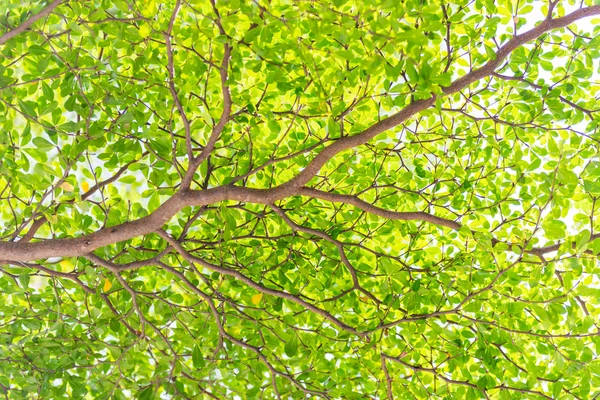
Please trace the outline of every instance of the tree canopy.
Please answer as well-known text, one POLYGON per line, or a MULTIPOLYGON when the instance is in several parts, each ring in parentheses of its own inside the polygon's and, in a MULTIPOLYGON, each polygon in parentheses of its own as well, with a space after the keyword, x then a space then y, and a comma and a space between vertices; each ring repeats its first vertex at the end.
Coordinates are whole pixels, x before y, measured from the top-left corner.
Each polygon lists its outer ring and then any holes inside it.
POLYGON ((600 220, 597 215, 600 192, 600 6, 597 1, 429 0, 226 0, 1 0, 0 40, 0 395, 7 399, 270 399, 335 398, 386 399, 586 399, 600 396, 600 220))

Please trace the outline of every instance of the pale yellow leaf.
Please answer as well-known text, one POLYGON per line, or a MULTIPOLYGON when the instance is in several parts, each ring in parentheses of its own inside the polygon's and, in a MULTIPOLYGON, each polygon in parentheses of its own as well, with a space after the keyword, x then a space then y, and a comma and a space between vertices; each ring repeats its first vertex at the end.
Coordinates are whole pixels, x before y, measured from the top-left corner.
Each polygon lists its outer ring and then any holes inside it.
POLYGON ((61 188, 66 191, 71 192, 74 190, 74 186, 67 182, 63 182, 58 186, 61 188))
POLYGON ((105 279, 103 287, 103 291, 106 292, 110 290, 112 286, 112 283, 107 279, 105 279))

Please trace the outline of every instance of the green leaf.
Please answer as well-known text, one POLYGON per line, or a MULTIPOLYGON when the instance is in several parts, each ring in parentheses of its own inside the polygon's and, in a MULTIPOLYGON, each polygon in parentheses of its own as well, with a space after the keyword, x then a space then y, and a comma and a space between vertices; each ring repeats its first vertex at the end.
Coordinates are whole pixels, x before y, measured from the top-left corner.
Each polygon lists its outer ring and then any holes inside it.
POLYGON ((411 311, 419 307, 420 301, 420 297, 418 293, 414 292, 410 292, 404 297, 403 302, 404 305, 407 310, 407 311, 411 311))
POLYGON ((419 75, 416 69, 414 64, 409 62, 409 63, 406 64, 406 72, 411 82, 415 82, 416 83, 419 79, 419 75))
POLYGON ((195 368, 200 368, 204 367, 205 363, 204 358, 200 349, 198 345, 194 345, 192 354, 192 358, 193 364, 195 368))
POLYGON ((150 400, 154 399, 154 390, 152 386, 148 386, 148 387, 138 392, 137 396, 136 396, 138 400, 150 400))
POLYGON ((587 245, 590 239, 591 235, 589 231, 590 230, 583 230, 578 236, 577 234, 577 239, 576 246, 577 250, 581 250, 583 247, 587 245))
POLYGON ((291 340, 286 341, 284 348, 285 353, 289 358, 293 357, 297 354, 298 346, 297 336, 292 336, 291 340))
POLYGON ((34 118, 38 117, 35 111, 36 105, 34 102, 28 101, 23 101, 19 99, 18 101, 20 109, 24 115, 34 118))
POLYGON ((568 184, 577 185, 578 181, 578 178, 576 174, 569 170, 563 168, 559 168, 557 174, 559 181, 565 184, 568 184))
POLYGON ((38 150, 46 152, 54 148, 55 146, 46 139, 42 137, 34 137, 32 141, 33 144, 38 150))
POLYGON ((496 385, 494 378, 489 375, 485 375, 478 379, 477 383, 476 383, 478 388, 482 390, 486 390, 494 388, 496 385))
POLYGON ((260 28, 254 28, 250 30, 249 30, 244 37, 244 42, 248 43, 252 43, 254 40, 258 38, 261 32, 260 28))
POLYGON ((565 223, 559 220, 545 220, 542 225, 547 234, 550 239, 561 239, 565 237, 566 226, 565 223))
POLYGON ((23 288, 26 289, 29 287, 30 280, 30 276, 28 271, 24 271, 19 274, 19 280, 23 288))
POLYGON ((117 121, 119 124, 123 124, 133 122, 135 118, 132 112, 127 112, 121 115, 120 115, 117 121))

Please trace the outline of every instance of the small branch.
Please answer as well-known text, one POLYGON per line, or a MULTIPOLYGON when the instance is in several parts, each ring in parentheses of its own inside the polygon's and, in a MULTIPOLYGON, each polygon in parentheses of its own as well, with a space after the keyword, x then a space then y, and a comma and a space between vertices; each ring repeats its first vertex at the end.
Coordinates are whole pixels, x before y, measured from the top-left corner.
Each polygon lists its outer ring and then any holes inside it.
POLYGON ((382 369, 386 378, 386 386, 387 396, 388 400, 392 400, 394 399, 392 389, 392 383, 393 379, 390 377, 386 364, 386 360, 382 352, 381 357, 381 359, 382 369))
MULTIPOLYGON (((190 289, 195 293, 200 296, 209 307, 213 316, 221 337, 227 339, 233 343, 241 347, 251 351, 256 354, 269 370, 273 378, 273 382, 275 382, 274 378, 275 374, 281 376, 289 381, 295 386, 307 394, 319 395, 323 396, 327 393, 308 389, 303 386, 289 374, 277 370, 272 365, 258 347, 253 346, 234 337, 226 331, 219 317, 221 317, 210 296, 202 291, 196 286, 182 273, 167 265, 162 263, 157 263, 160 267, 176 276, 190 289)), ((274 388, 277 393, 277 388, 274 383, 274 388)))
MULTIPOLYGON (((219 120, 213 129, 208 141, 198 157, 194 159, 190 159, 190 164, 181 184, 182 190, 187 190, 190 186, 194 175, 199 166, 210 156, 225 126, 231 117, 232 107, 232 100, 229 86, 227 83, 228 76, 229 62, 231 55, 232 48, 227 42, 222 46, 224 47, 223 56, 219 71, 223 101, 223 109, 219 120)), ((216 22, 222 36, 227 36, 221 23, 221 18, 214 1, 210 1, 214 11, 217 16, 216 22)))
POLYGON ((18 266, 41 271, 53 277, 62 278, 70 280, 74 282, 80 286, 86 292, 90 294, 96 294, 95 290, 86 285, 79 279, 78 274, 59 272, 43 266, 38 264, 26 263, 19 263, 14 264, 18 266))
MULTIPOLYGON (((466 381, 460 381, 449 378, 444 375, 435 368, 427 368, 425 367, 412 365, 403 361, 400 357, 392 357, 382 352, 382 358, 399 364, 416 372, 421 372, 430 373, 450 384, 455 384, 470 387, 477 390, 480 390, 476 384, 466 381)), ((552 399, 552 397, 548 396, 541 392, 533 390, 516 388, 503 385, 498 385, 487 390, 503 390, 514 391, 527 394, 540 396, 546 399, 552 399)))
MULTIPOLYGON (((339 241, 334 239, 325 233, 317 230, 298 225, 289 218, 282 209, 274 205, 270 205, 277 215, 284 220, 284 222, 290 226, 293 230, 310 234, 325 240, 333 244, 337 249, 342 262, 346 267, 352 278, 353 285, 352 289, 357 289, 379 305, 382 302, 378 299, 370 292, 361 287, 358 278, 357 272, 356 270, 347 257, 343 244, 339 241)), ((346 291, 343 292, 345 295, 346 291)))
POLYGON ((228 60, 231 53, 231 48, 225 43, 225 53, 220 73, 222 85, 223 99, 223 110, 220 118, 217 124, 213 129, 210 138, 198 157, 192 160, 184 177, 181 185, 182 189, 188 189, 190 186, 195 172, 205 159, 206 159, 210 156, 225 126, 230 119, 232 107, 232 102, 228 85, 226 84, 227 76, 228 60))
POLYGON ((186 137, 186 146, 188 158, 191 164, 193 157, 191 135, 191 129, 190 124, 178 95, 174 82, 175 77, 173 55, 171 40, 171 35, 176 17, 179 11, 181 4, 181 0, 177 0, 175 7, 172 14, 167 31, 164 34, 166 44, 168 63, 167 67, 169 76, 169 90, 170 92, 176 107, 183 121, 186 137))
POLYGON ((401 212, 389 211, 375 206, 355 196, 351 195, 338 194, 319 190, 307 187, 299 188, 299 194, 328 201, 353 205, 363 211, 393 220, 414 221, 424 221, 456 230, 460 229, 461 224, 455 221, 435 216, 425 212, 401 212))
MULTIPOLYGON (((498 73, 494 73, 493 76, 500 79, 509 81, 510 80, 519 81, 525 83, 534 88, 538 90, 543 89, 543 86, 537 84, 529 81, 522 76, 511 76, 503 75, 498 73)), ((560 101, 586 114, 591 118, 593 118, 592 113, 600 111, 600 109, 590 110, 580 106, 561 95, 557 97, 559 97, 560 101)))
POLYGON ((552 17, 552 14, 555 7, 558 3, 561 0, 553 0, 555 1, 549 0, 548 5, 548 9, 546 17, 549 21, 552 17))

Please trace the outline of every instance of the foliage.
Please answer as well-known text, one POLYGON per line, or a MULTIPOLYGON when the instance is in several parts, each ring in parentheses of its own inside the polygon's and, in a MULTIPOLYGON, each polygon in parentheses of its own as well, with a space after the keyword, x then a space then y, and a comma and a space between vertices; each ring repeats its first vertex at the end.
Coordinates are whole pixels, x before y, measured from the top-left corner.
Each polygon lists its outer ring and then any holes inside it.
POLYGON ((527 0, 385 1, 96 0, 78 1, 1 0, 0 26, 0 393, 8 399, 308 398, 583 399, 600 395, 600 291, 598 199, 600 195, 599 73, 600 43, 599 6, 589 0, 553 2, 527 0))

